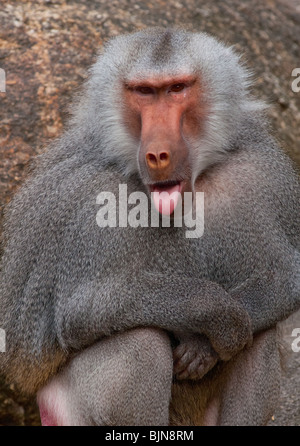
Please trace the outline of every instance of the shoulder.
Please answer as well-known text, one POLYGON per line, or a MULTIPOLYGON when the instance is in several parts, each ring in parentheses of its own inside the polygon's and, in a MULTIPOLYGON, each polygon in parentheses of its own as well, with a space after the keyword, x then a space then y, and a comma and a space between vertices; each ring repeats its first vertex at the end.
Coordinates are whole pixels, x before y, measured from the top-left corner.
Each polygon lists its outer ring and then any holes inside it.
POLYGON ((252 213, 258 221, 268 218, 279 220, 288 225, 288 221, 298 221, 300 213, 300 187, 299 178, 292 162, 277 144, 273 138, 264 131, 255 133, 251 138, 251 131, 248 129, 233 150, 229 152, 226 159, 210 168, 197 178, 196 191, 203 191, 206 205, 207 215, 217 216, 224 220, 228 214, 231 220, 234 214, 250 218, 252 213))

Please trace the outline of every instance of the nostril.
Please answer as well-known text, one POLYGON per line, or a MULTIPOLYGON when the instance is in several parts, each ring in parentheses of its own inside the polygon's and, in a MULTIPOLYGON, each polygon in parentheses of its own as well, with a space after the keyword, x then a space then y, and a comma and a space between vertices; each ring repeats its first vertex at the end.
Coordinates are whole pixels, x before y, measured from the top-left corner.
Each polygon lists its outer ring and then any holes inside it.
POLYGON ((159 155, 160 160, 163 161, 167 161, 169 158, 169 154, 166 152, 161 152, 159 155))
POLYGON ((147 153, 146 157, 148 162, 152 164, 156 164, 157 162, 157 158, 155 154, 153 153, 147 153))

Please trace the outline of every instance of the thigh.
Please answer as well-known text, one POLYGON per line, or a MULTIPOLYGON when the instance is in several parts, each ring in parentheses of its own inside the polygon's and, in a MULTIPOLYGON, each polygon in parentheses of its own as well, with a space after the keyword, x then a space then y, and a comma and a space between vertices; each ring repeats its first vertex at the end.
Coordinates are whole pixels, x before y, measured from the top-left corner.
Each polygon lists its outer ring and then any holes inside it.
POLYGON ((58 376, 53 378, 46 387, 39 392, 38 400, 43 424, 60 425, 164 425, 168 424, 172 377, 172 355, 169 337, 161 330, 150 328, 138 328, 106 338, 76 355, 58 376))

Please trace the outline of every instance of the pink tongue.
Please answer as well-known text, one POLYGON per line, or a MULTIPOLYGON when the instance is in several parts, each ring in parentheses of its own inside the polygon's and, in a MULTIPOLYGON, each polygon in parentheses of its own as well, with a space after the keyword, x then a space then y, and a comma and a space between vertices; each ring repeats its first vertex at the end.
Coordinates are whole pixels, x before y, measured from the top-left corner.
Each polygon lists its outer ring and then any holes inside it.
POLYGON ((180 184, 174 185, 176 186, 167 187, 164 189, 158 187, 154 187, 152 191, 152 196, 155 207, 157 211, 163 215, 171 215, 176 207, 179 199, 180 193, 180 184))

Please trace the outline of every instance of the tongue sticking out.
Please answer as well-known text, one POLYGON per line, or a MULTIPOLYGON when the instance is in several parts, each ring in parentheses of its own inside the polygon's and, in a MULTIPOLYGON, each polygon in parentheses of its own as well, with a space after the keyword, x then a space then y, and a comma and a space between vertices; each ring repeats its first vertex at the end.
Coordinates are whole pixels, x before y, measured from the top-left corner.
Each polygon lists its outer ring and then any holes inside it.
POLYGON ((168 187, 167 185, 163 187, 159 186, 153 186, 152 191, 152 197, 156 210, 163 215, 171 215, 174 211, 178 203, 179 198, 181 193, 181 186, 179 182, 178 184, 168 187))

